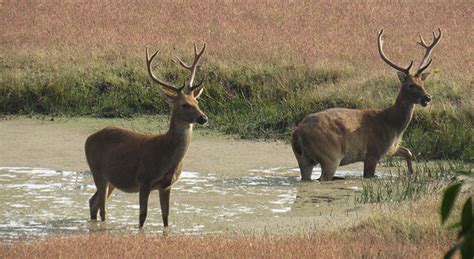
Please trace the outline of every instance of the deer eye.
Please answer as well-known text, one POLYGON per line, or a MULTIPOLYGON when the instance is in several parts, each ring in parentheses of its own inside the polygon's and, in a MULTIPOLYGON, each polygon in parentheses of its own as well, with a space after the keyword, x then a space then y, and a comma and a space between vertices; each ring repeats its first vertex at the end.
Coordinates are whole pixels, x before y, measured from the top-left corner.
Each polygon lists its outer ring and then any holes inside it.
POLYGON ((190 109, 191 107, 192 106, 188 104, 184 104, 181 106, 185 109, 190 109))
POLYGON ((411 84, 409 85, 409 89, 414 89, 415 87, 415 85, 411 84))

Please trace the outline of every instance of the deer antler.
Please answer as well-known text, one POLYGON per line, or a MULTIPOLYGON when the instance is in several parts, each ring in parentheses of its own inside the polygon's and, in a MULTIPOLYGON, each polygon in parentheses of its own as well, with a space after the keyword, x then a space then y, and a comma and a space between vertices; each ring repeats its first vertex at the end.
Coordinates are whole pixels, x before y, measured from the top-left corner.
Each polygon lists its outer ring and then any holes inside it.
POLYGON ((426 68, 428 68, 432 61, 432 59, 431 59, 425 64, 426 61, 430 56, 433 49, 439 42, 442 36, 441 28, 437 28, 439 33, 437 37, 434 31, 433 34, 433 41, 430 45, 426 44, 421 34, 419 35, 420 41, 416 42, 423 47, 424 49, 425 47, 425 52, 419 65, 417 70, 416 75, 420 75, 426 68))
POLYGON ((180 58, 177 58, 177 59, 181 66, 190 71, 191 71, 191 76, 189 80, 189 84, 187 88, 185 88, 185 91, 189 93, 200 87, 201 83, 202 85, 202 80, 198 85, 194 86, 193 85, 194 81, 197 67, 199 67, 197 65, 200 59, 206 48, 206 43, 204 43, 204 45, 200 52, 198 54, 196 45, 194 42, 194 60, 192 64, 193 65, 188 65, 183 62, 180 58))
POLYGON ((155 76, 152 71, 151 66, 152 61, 159 52, 159 50, 158 50, 150 57, 148 53, 148 47, 146 47, 146 55, 147 69, 150 76, 154 81, 170 90, 176 93, 180 93, 182 90, 184 86, 180 88, 177 87, 169 83, 162 81, 155 76))
POLYGON ((378 49, 382 59, 389 65, 397 70, 402 72, 408 75, 411 68, 413 64, 413 61, 411 61, 410 65, 406 68, 404 68, 395 64, 386 57, 383 51, 383 40, 382 42, 383 29, 381 29, 379 33, 378 31, 378 42, 377 40, 378 45, 378 49))

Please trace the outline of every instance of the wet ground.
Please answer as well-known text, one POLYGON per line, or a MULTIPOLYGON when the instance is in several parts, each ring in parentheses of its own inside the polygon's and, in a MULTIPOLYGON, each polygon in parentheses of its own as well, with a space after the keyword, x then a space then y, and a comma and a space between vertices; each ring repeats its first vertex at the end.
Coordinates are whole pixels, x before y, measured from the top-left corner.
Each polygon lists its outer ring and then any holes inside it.
MULTIPOLYGON (((358 211, 353 197, 360 188, 360 180, 354 177, 360 177, 360 172, 338 171, 337 175, 347 179, 328 183, 310 182, 300 182, 297 169, 281 168, 261 169, 250 170, 244 175, 237 177, 221 177, 216 174, 205 174, 197 172, 183 172, 181 179, 173 188, 170 217, 170 232, 178 234, 216 233, 227 232, 262 232, 295 231, 324 227, 336 220, 352 221, 357 217, 358 211)), ((58 171, 49 169, 18 167, 0 167, 0 200, 3 205, 0 215, 0 240, 7 242, 25 238, 45 237, 52 234, 79 233, 98 231, 120 232, 125 231, 133 233, 138 231, 138 195, 114 191, 108 204, 109 216, 108 222, 93 222, 89 220, 88 199, 96 190, 89 172, 58 171)), ((157 191, 151 194, 148 217, 144 230, 149 233, 162 233, 163 229, 157 191)), ((312 177, 318 177, 320 168, 316 168, 312 177)))
MULTIPOLYGON (((173 188, 171 196, 170 227, 167 232, 182 234, 234 232, 271 233, 280 234, 309 231, 313 229, 332 229, 358 223, 365 209, 354 202, 354 197, 360 189, 362 164, 349 167, 341 167, 335 176, 344 176, 345 180, 324 183, 300 181, 296 161, 288 143, 240 140, 196 127, 192 142, 184 161, 184 172, 180 180, 173 188)), ((84 142, 88 135, 107 125, 113 125, 147 133, 162 133, 166 131, 167 117, 154 117, 127 119, 57 118, 51 120, 47 118, 0 117, 0 205, 0 241, 9 242, 23 238, 43 237, 58 234, 81 233, 93 231, 107 231, 112 233, 124 231, 134 233, 138 231, 138 195, 114 191, 108 205, 110 219, 106 222, 90 222, 88 200, 96 190, 84 156, 84 142)), ((158 193, 152 192, 149 203, 149 212, 144 231, 153 234, 163 232, 158 193)), ((317 180, 320 168, 315 168, 312 178, 317 180)))

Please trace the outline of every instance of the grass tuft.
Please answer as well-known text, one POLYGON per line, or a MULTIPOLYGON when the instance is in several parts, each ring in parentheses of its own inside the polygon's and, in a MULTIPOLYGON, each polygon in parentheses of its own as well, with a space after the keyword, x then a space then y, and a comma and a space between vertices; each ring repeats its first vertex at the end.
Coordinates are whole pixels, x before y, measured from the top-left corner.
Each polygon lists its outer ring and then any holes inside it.
MULTIPOLYGON (((459 172, 472 171, 472 168, 466 169, 466 164, 460 162, 450 161, 448 162, 424 163, 416 164, 414 168, 415 174, 411 175, 406 172, 399 169, 397 173, 390 172, 388 175, 377 179, 366 179, 362 180, 362 186, 363 190, 356 196, 356 203, 375 203, 400 202, 410 200, 416 200, 427 194, 440 193, 445 187, 454 182, 459 181, 459 172)), ((394 165, 401 162, 388 161, 388 165, 394 165)))

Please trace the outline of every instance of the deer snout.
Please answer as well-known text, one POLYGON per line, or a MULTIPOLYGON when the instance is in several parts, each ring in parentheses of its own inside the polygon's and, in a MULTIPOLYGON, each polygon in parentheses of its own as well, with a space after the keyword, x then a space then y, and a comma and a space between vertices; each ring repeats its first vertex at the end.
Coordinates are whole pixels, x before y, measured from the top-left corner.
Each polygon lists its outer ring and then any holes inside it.
POLYGON ((420 104, 424 107, 426 107, 431 100, 433 98, 429 95, 425 95, 423 96, 422 96, 420 100, 420 104))
POLYGON ((207 123, 208 121, 208 117, 205 115, 201 115, 201 117, 200 115, 196 121, 198 123, 202 125, 203 124, 207 123))

